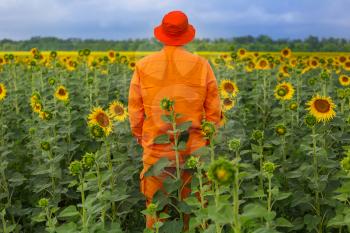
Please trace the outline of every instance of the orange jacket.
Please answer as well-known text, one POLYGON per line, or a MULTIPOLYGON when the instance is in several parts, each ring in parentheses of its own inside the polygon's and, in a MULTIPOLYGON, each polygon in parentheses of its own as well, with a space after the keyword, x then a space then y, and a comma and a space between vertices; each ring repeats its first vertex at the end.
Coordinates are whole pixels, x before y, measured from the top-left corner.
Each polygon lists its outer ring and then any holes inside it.
POLYGON ((153 164, 160 158, 166 156, 171 160, 175 160, 175 155, 171 144, 154 144, 153 140, 158 136, 165 133, 171 129, 171 125, 161 120, 161 115, 166 113, 160 107, 161 100, 165 97, 175 101, 174 108, 177 113, 181 113, 184 116, 178 119, 178 123, 185 121, 192 121, 192 125, 189 130, 189 138, 187 144, 186 150, 180 152, 181 157, 179 162, 183 162, 183 156, 188 155, 193 151, 205 145, 206 141, 201 134, 201 121, 205 119, 219 125, 221 114, 221 109, 219 93, 216 79, 209 63, 203 58, 186 51, 182 46, 164 46, 162 50, 141 59, 136 63, 136 67, 130 84, 128 106, 130 124, 132 133, 143 146, 143 162, 147 164, 153 164))

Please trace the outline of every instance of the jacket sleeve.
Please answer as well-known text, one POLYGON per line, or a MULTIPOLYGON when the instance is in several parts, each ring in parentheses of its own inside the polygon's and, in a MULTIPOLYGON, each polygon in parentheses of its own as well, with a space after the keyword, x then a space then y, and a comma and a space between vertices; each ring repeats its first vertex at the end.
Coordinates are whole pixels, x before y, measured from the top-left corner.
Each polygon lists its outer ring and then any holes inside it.
POLYGON ((205 100, 204 105, 205 113, 205 117, 207 121, 210 121, 216 124, 216 126, 219 126, 222 115, 220 98, 219 93, 217 82, 215 75, 208 61, 207 64, 207 71, 208 69, 207 78, 207 91, 205 100))
POLYGON ((131 80, 130 85, 128 101, 128 106, 129 118, 131 130, 132 135, 136 138, 139 144, 141 144, 142 134, 142 130, 144 119, 144 110, 142 97, 141 93, 140 80, 139 72, 137 66, 136 67, 131 80))

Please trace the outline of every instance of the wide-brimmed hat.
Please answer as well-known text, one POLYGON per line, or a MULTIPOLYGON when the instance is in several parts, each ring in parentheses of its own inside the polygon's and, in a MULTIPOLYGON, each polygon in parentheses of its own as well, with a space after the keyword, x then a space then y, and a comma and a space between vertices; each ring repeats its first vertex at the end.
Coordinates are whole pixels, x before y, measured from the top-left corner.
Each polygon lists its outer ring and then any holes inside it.
POLYGON ((188 23, 188 18, 184 12, 180 11, 171 11, 164 16, 161 24, 154 28, 154 36, 161 42, 166 45, 172 45, 176 46, 183 45, 193 40, 195 34, 195 30, 192 25, 188 23))

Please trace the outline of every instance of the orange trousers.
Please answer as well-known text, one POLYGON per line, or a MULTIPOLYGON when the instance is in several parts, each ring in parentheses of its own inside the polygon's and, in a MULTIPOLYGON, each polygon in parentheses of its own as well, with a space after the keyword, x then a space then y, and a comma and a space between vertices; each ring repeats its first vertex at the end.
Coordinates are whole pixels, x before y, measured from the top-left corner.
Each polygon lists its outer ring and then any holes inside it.
MULTIPOLYGON (((162 190, 165 194, 165 190, 163 190, 163 182, 166 177, 167 179, 168 174, 164 172, 157 176, 144 176, 144 174, 152 165, 145 164, 140 176, 140 190, 146 198, 146 208, 151 203, 154 195, 158 190, 162 190)), ((188 197, 191 192, 190 185, 192 176, 190 172, 186 171, 182 171, 181 177, 182 181, 182 185, 181 196, 182 199, 188 197)), ((155 223, 155 219, 147 215, 146 218, 146 228, 152 228, 154 223, 155 223)), ((184 229, 188 229, 189 216, 184 216, 184 229)), ((176 167, 171 167, 166 169, 167 171, 172 173, 176 176, 176 167)))

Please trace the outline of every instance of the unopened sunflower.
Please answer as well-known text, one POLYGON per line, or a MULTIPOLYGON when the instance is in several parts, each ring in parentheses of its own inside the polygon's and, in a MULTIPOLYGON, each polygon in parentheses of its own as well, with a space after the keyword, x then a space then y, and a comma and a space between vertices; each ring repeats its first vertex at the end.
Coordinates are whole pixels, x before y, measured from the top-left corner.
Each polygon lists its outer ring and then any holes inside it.
POLYGON ((109 106, 109 111, 111 115, 111 118, 117 121, 123 121, 127 118, 128 114, 125 107, 124 106, 121 102, 117 101, 113 101, 109 106))
POLYGON ((58 100, 64 101, 67 101, 69 97, 69 96, 68 92, 64 86, 61 85, 56 89, 55 96, 58 100))
POLYGON ((279 84, 275 87, 274 94, 276 98, 276 99, 283 100, 288 100, 292 99, 292 98, 294 94, 294 89, 291 83, 285 82, 284 82, 279 84))
POLYGON ((233 97, 237 95, 239 91, 238 87, 237 86, 233 81, 227 80, 222 80, 220 84, 220 88, 221 94, 223 97, 233 97))
POLYGON ((109 113, 105 111, 100 107, 95 107, 89 115, 88 118, 88 123, 90 126, 97 125, 102 128, 106 136, 107 136, 111 133, 112 129, 112 123, 111 118, 109 113))
POLYGON ((339 81, 342 86, 349 86, 350 84, 350 80, 349 76, 343 75, 342 74, 339 78, 339 81))
POLYGON ((6 98, 7 92, 6 88, 4 84, 0 83, 0 101, 6 98))
POLYGON ((312 98, 312 99, 305 104, 309 106, 307 109, 311 115, 312 115, 316 118, 317 122, 325 122, 331 120, 336 114, 334 110, 336 106, 333 102, 331 98, 327 96, 321 96, 317 94, 317 95, 312 98))

